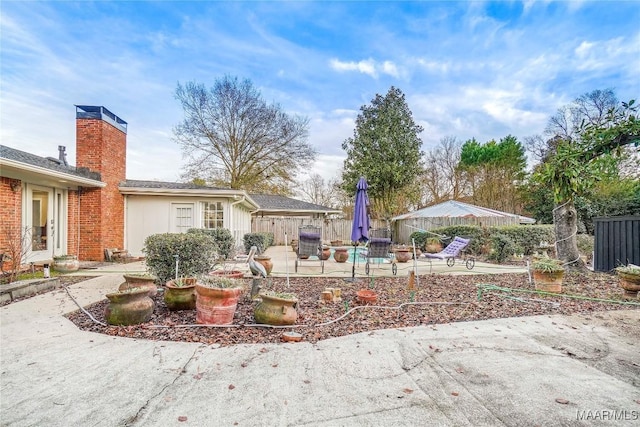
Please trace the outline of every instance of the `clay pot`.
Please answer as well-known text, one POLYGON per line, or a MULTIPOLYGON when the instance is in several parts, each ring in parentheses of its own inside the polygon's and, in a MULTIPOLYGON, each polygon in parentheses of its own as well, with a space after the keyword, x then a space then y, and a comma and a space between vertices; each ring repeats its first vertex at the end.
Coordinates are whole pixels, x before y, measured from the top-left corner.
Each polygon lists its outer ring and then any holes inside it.
POLYGON ((122 291, 132 288, 138 287, 148 289, 149 297, 154 298, 157 294, 157 287, 155 283, 155 277, 150 275, 125 274, 123 276, 126 281, 119 286, 119 290, 122 291))
POLYGON ((292 332, 287 332, 283 333, 282 338, 283 342, 300 342, 302 339, 302 335, 299 333, 291 331, 292 332))
POLYGON ((222 276, 230 278, 239 279, 240 279, 244 277, 244 272, 237 270, 223 271, 225 270, 216 270, 209 273, 207 274, 214 276, 222 276))
POLYGON ((297 319, 297 299, 287 299, 265 294, 260 294, 261 300, 256 306, 254 310, 254 318, 257 323, 280 326, 285 325, 294 325, 297 319))
POLYGON ((148 321, 153 313, 154 303, 148 295, 148 290, 144 288, 137 288, 124 291, 113 292, 106 295, 109 301, 109 305, 105 309, 105 318, 108 324, 115 325, 132 325, 142 323, 148 321))
POLYGON ((191 310, 196 308, 196 296, 195 292, 196 278, 188 278, 186 279, 180 279, 188 281, 188 284, 182 286, 178 286, 172 281, 168 281, 165 286, 164 297, 165 305, 166 303, 168 309, 173 311, 184 310, 191 310))
POLYGON ((271 257, 264 255, 260 255, 258 256, 254 256, 254 260, 259 263, 265 268, 267 275, 271 275, 270 274, 273 268, 273 262, 271 261, 271 257))
POLYGON ((633 274, 621 272, 617 272, 618 276, 619 282, 620 287, 624 290, 623 297, 629 299, 640 298, 640 276, 633 274))
POLYGON ((330 241, 331 245, 331 246, 337 247, 335 246, 341 246, 343 245, 343 241, 341 240, 334 240, 330 241))
POLYGON ((196 299, 196 322, 200 324, 215 324, 219 325, 232 324, 238 301, 240 296, 243 292, 243 288, 214 288, 196 284, 195 286, 197 298, 196 299))
POLYGON ((323 260, 327 260, 330 258, 331 254, 331 248, 327 246, 323 246, 320 255, 320 259, 323 260))
POLYGON ((64 274, 74 272, 79 270, 79 262, 76 256, 72 255, 66 255, 64 256, 54 257, 53 266, 54 270, 60 273, 64 274))
POLYGON ((367 289, 362 289, 356 292, 356 293, 358 301, 364 303, 373 303, 377 301, 377 294, 375 291, 367 289))
POLYGON ((400 263, 405 263, 412 259, 413 255, 409 248, 400 248, 395 250, 395 255, 396 261, 400 263))
POLYGON ((560 271, 550 272, 533 270, 533 278, 536 291, 537 290, 545 292, 560 293, 562 292, 562 284, 564 275, 564 271, 560 271))
POLYGON ((344 247, 338 247, 337 249, 336 247, 333 256, 335 261, 339 263, 344 263, 348 260, 349 256, 348 252, 348 248, 344 247))

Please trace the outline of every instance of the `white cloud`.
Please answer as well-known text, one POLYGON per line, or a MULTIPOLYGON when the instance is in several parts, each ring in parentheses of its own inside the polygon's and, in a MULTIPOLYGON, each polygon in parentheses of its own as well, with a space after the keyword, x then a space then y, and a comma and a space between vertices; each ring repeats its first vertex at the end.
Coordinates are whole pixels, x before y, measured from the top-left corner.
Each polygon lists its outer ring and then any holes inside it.
POLYGON ((386 74, 397 78, 401 75, 397 65, 392 61, 386 60, 381 63, 370 58, 366 60, 361 60, 357 62, 351 61, 345 62, 334 58, 330 60, 330 67, 339 72, 356 71, 370 76, 376 79, 381 74, 386 74))

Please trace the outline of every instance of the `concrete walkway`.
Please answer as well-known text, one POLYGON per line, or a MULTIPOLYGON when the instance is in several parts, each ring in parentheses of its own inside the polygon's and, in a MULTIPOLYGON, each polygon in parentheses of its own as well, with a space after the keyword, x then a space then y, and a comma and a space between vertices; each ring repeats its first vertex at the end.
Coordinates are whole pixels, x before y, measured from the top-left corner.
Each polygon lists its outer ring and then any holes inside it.
MULTIPOLYGON (((4 426, 169 426, 173 425, 216 426, 498 426, 638 425, 640 417, 640 310, 597 313, 585 316, 539 316, 376 331, 316 343, 242 345, 222 348, 199 344, 137 340, 83 332, 61 315, 77 308, 63 289, 0 308, 0 424, 4 426)), ((144 266, 127 264, 96 270, 97 277, 68 287, 71 294, 83 305, 102 299, 105 293, 115 289, 122 281, 121 270, 134 271, 144 266)))

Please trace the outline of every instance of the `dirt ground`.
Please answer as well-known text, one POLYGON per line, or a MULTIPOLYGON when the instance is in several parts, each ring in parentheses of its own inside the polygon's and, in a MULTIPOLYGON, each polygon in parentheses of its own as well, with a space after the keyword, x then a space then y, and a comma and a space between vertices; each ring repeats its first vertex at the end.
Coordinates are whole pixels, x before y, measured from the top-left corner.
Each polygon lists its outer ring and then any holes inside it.
MULTIPOLYGON (((608 299, 624 301, 616 277, 608 274, 591 273, 587 274, 568 273, 565 278, 562 297, 527 292, 535 289, 525 274, 469 276, 429 275, 419 277, 419 285, 415 291, 407 289, 408 278, 383 277, 351 283, 339 278, 291 278, 288 287, 285 278, 270 278, 263 281, 263 289, 280 292, 295 293, 298 298, 298 319, 295 326, 282 329, 254 326, 253 311, 256 303, 248 298, 251 280, 245 279, 247 289, 238 306, 232 327, 221 328, 196 325, 195 310, 171 312, 167 309, 160 291, 155 298, 155 310, 149 323, 132 326, 100 326, 79 310, 67 316, 81 329, 116 336, 147 339, 210 343, 224 346, 248 343, 281 342, 283 332, 293 330, 303 335, 304 341, 315 342, 334 337, 380 329, 409 327, 453 322, 547 314, 562 314, 587 313, 625 309, 640 309, 638 305, 628 305, 597 301, 591 299, 608 299), (342 302, 326 303, 320 301, 321 292, 327 287, 340 288, 342 292, 342 302), (375 290, 378 295, 376 304, 365 305, 357 300, 356 292, 363 288, 375 290), (508 291, 486 289, 487 285, 513 289, 508 291), (568 298, 569 294, 580 298, 568 298)), ((103 321, 107 299, 86 308, 98 320, 103 321)))

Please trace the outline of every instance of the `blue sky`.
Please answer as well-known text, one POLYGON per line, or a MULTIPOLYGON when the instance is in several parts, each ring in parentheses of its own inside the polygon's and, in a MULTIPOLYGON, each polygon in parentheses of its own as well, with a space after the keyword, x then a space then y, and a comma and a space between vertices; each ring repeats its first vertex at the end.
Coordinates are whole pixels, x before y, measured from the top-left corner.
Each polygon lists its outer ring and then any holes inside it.
POLYGON ((353 134, 354 121, 362 105, 370 103, 377 93, 385 94, 392 85, 402 89, 416 121, 425 128, 421 136, 426 151, 437 145, 442 137, 454 136, 463 141, 475 137, 480 143, 512 134, 519 139, 542 132, 549 117, 561 106, 590 90, 613 88, 621 101, 640 96, 640 2, 584 1, 422 2, 344 1, 164 2, 85 1, 16 2, 3 0, 1 14, 0 75, 0 136, 3 144, 44 156, 57 156, 57 145, 66 145, 72 165, 75 161, 75 105, 103 105, 129 123, 127 178, 178 181, 183 160, 179 147, 172 139, 172 129, 182 118, 182 110, 173 95, 177 84, 193 80, 209 86, 225 74, 251 79, 267 101, 279 103, 285 111, 310 118, 310 141, 320 154, 313 171, 327 178, 335 177, 345 156, 340 143, 353 134))

